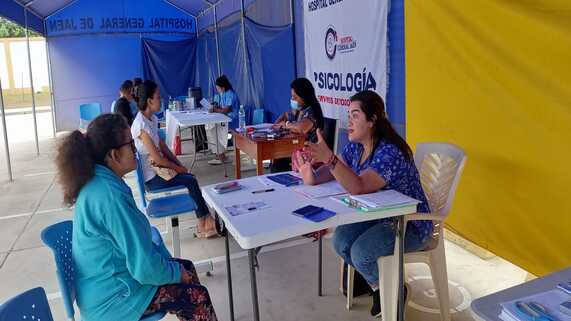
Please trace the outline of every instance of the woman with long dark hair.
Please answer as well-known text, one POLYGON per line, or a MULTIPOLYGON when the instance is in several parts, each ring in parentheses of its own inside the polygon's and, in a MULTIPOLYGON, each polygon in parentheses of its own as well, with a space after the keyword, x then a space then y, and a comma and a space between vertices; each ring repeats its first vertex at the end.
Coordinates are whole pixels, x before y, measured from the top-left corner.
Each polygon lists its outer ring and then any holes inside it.
MULTIPOLYGON (((352 195, 377 192, 382 189, 392 189, 421 201, 417 209, 420 214, 430 212, 417 169, 414 163, 412 151, 404 139, 398 135, 387 118, 383 99, 373 91, 362 91, 353 96, 349 108, 348 130, 349 142, 345 147, 340 158, 332 152, 325 142, 320 131, 317 132, 318 141, 309 145, 308 151, 312 160, 306 160, 299 153, 294 161, 299 169, 306 184, 314 185, 335 179, 352 195), (311 162, 324 162, 323 166, 314 171, 311 162)), ((333 239, 333 244, 336 251, 344 260, 362 274, 375 292, 371 314, 375 316, 381 316, 378 285, 379 273, 377 265, 377 257, 392 255, 394 250, 395 232, 395 221, 391 218, 339 226, 336 230, 333 239)), ((432 231, 432 221, 411 221, 407 226, 405 238, 405 251, 416 251, 424 248, 432 231)))
POLYGON ((139 112, 135 118, 131 127, 131 131, 137 149, 140 154, 146 188, 150 191, 184 185, 188 190, 190 195, 197 204, 196 214, 199 220, 199 230, 197 234, 198 238, 205 238, 217 236, 214 220, 210 213, 202 194, 197 180, 177 158, 159 136, 158 125, 158 119, 154 114, 160 110, 161 99, 159 87, 152 81, 146 79, 139 87, 139 112))
MULTIPOLYGON (((306 141, 313 142, 317 142, 316 130, 323 129, 324 123, 324 118, 321 106, 316 96, 314 87, 307 78, 297 78, 290 84, 291 90, 291 97, 290 104, 291 110, 283 113, 274 123, 274 128, 284 128, 296 133, 305 135, 306 141)), ((272 172, 291 171, 291 158, 275 159, 271 168, 272 172)))
POLYGON ((56 159, 59 180, 62 186, 65 206, 75 206, 73 222, 72 251, 77 304, 83 320, 138 320, 143 316, 160 310, 176 314, 180 320, 217 320, 207 289, 200 284, 192 262, 170 257, 167 251, 153 244, 150 224, 144 214, 138 210, 130 189, 121 177, 136 168, 135 146, 127 122, 120 114, 103 114, 90 123, 85 134, 77 130, 65 137, 59 146, 56 159))

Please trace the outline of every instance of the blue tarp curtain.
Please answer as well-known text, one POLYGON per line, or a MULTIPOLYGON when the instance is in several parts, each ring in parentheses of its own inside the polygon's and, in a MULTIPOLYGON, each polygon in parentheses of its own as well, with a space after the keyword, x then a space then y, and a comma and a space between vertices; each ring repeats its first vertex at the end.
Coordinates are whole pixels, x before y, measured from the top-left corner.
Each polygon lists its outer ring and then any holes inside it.
MULTIPOLYGON (((292 26, 272 27, 260 25, 247 17, 244 21, 247 59, 244 54, 243 34, 241 20, 219 29, 218 30, 220 53, 221 74, 225 74, 229 79, 241 102, 246 108, 248 121, 251 120, 252 108, 264 108, 266 115, 266 121, 273 121, 282 113, 289 109, 290 89, 290 83, 295 77, 292 26)), ((214 80, 217 75, 216 46, 214 34, 210 32, 204 32, 198 37, 197 46, 196 85, 201 87, 205 96, 214 95, 214 80)))
POLYGON ((146 39, 142 39, 142 44, 143 68, 144 78, 155 81, 161 90, 163 98, 170 96, 174 97, 187 95, 188 89, 191 85, 195 83, 196 42, 194 39, 178 41, 165 41, 146 39))
POLYGON ((195 65, 196 69, 195 86, 201 87, 203 96, 209 98, 215 96, 215 80, 218 74, 218 70, 216 52, 216 44, 214 32, 203 32, 198 38, 196 42, 196 59, 197 63, 195 65))

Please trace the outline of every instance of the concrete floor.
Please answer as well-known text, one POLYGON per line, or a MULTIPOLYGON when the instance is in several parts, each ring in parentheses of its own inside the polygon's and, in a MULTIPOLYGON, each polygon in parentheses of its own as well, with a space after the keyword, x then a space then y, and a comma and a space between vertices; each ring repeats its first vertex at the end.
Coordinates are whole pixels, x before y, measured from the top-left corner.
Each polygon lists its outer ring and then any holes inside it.
MULTIPOLYGON (((55 320, 66 320, 57 283, 52 254, 41 242, 39 236, 43 228, 56 222, 72 218, 72 210, 62 208, 60 191, 55 178, 55 170, 52 160, 56 142, 52 139, 41 139, 41 156, 35 156, 35 148, 32 142, 22 142, 11 147, 15 181, 8 184, 3 157, 0 162, 0 303, 24 290, 38 286, 45 287, 55 320)), ((369 315, 371 297, 358 297, 352 311, 346 311, 344 298, 339 292, 339 261, 326 238, 324 245, 324 297, 317 297, 316 266, 316 244, 304 239, 300 239, 264 249, 259 256, 261 267, 258 273, 259 300, 262 320, 373 320, 369 315)), ((497 257, 487 260, 483 260, 454 244, 447 242, 446 246, 453 321, 474 320, 469 306, 473 299, 524 282, 527 272, 497 257)), ((214 263, 213 276, 201 275, 201 280, 209 289, 219 320, 228 320, 228 301, 223 239, 203 240, 194 239, 190 230, 183 228, 190 225, 187 219, 182 221, 182 256, 197 262, 211 259, 214 263)), ((407 309, 407 320, 439 320, 438 305, 432 285, 428 268, 420 265, 407 265, 407 281, 411 284, 412 293, 407 309)), ((237 320, 252 320, 249 273, 246 254, 232 241, 231 248, 235 256, 232 262, 235 308, 237 320)), ((222 167, 209 166, 203 158, 197 162, 193 171, 202 185, 233 178, 233 164, 228 165, 229 178, 224 178, 222 167)), ((134 188, 134 176, 129 174, 127 181, 134 188)), ((164 230, 164 221, 151 222, 164 230)), ((253 175, 255 171, 246 171, 243 176, 253 175)), ((185 163, 191 160, 187 157, 183 157, 185 163)), ((168 247, 168 235, 164 236, 168 247)), ((165 320, 177 320, 173 316, 165 320)))

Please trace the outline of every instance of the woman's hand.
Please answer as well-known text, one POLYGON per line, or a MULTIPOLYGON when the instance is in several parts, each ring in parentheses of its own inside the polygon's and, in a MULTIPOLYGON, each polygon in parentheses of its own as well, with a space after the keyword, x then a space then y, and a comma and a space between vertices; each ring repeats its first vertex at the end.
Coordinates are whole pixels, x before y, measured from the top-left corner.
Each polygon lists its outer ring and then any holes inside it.
POLYGON ((294 158, 293 156, 292 161, 297 168, 300 173, 305 177, 307 175, 312 174, 312 169, 311 160, 306 158, 310 155, 308 155, 302 151, 297 150, 294 154, 294 158))
POLYGON ((322 162, 327 164, 330 160, 333 155, 333 153, 329 148, 326 143, 324 137, 323 139, 321 128, 316 131, 318 140, 317 143, 309 143, 307 149, 310 154, 312 163, 322 162))

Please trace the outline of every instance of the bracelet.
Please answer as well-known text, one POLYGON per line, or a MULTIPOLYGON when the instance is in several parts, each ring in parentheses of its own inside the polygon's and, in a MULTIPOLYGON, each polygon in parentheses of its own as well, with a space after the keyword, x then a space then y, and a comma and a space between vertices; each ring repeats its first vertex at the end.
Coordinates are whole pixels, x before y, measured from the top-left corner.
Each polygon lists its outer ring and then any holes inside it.
POLYGON ((338 160, 337 156, 333 153, 330 159, 328 160, 327 165, 328 165, 330 170, 334 170, 338 162, 338 160))

